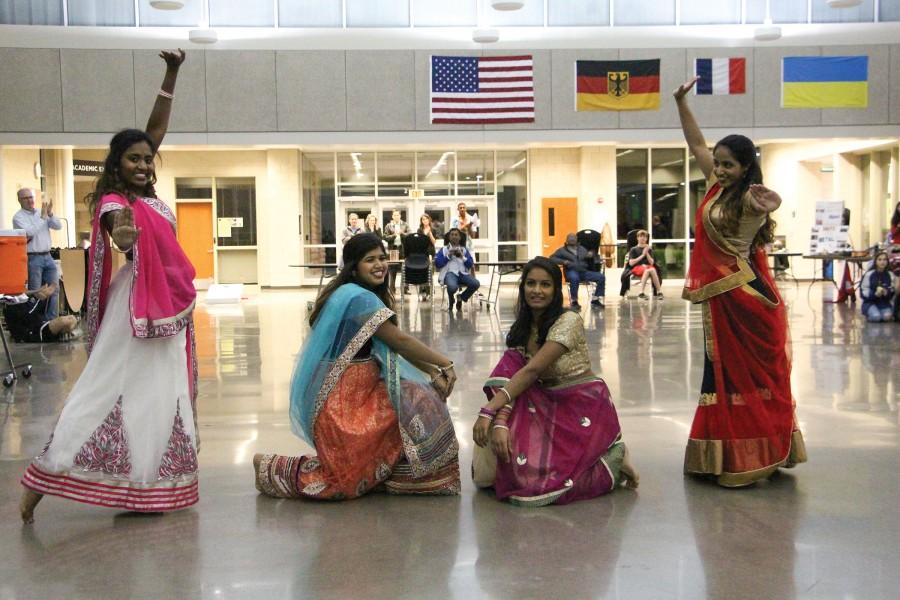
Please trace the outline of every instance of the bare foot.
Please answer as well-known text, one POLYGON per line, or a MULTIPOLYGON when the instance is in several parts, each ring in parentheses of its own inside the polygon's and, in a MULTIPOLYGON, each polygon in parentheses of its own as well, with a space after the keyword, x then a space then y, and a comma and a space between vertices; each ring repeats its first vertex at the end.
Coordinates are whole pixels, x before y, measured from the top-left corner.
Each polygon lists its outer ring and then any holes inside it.
POLYGON ((621 473, 623 480, 623 485, 625 488, 633 490, 639 487, 640 476, 638 472, 631 461, 629 449, 626 446, 620 473, 621 473))
POLYGON ((33 513, 35 508, 44 496, 27 488, 23 493, 20 503, 20 512, 22 520, 24 524, 32 524, 34 521, 33 513))

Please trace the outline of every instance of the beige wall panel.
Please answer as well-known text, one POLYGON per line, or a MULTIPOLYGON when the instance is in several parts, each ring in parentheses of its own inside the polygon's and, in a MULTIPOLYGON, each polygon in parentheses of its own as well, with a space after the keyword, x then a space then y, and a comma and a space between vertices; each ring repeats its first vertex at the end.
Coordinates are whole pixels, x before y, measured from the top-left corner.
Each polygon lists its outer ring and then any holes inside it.
POLYGON ((552 125, 552 129, 615 129, 619 127, 619 113, 614 111, 594 111, 576 112, 575 107, 576 90, 575 85, 575 60, 617 60, 619 51, 612 49, 606 50, 551 50, 552 75, 551 80, 552 92, 552 125))
POLYGON ((620 128, 679 128, 680 124, 675 103, 670 92, 686 80, 689 72, 685 65, 686 49, 662 49, 621 49, 618 57, 623 60, 653 59, 660 58, 660 106, 658 111, 632 111, 622 112, 620 118, 620 128))
POLYGON ((890 74, 889 91, 890 100, 889 113, 889 122, 896 124, 900 124, 900 45, 894 45, 890 47, 890 61, 889 70, 890 74))
POLYGON ((235 132, 276 131, 275 53, 271 51, 239 51, 223 50, 206 53, 206 83, 208 132, 235 132))
MULTIPOLYGON (((735 58, 742 57, 746 59, 746 68, 745 93, 730 95, 690 95, 688 99, 692 110, 699 124, 705 128, 730 128, 739 129, 753 127, 754 70, 753 50, 749 48, 702 48, 700 49, 687 49, 685 66, 686 72, 686 80, 694 76, 694 66, 696 58, 735 58)), ((662 101, 668 103, 673 102, 670 89, 661 89, 662 101)))
MULTIPOLYGON (((168 132, 205 132, 207 127, 206 102, 206 72, 204 51, 190 50, 186 52, 186 59, 179 71, 168 132)), ((156 99, 166 69, 164 61, 159 56, 159 51, 134 50, 134 71, 136 118, 137 126, 143 128, 146 123, 156 99)))
POLYGON ((347 127, 347 95, 345 57, 345 51, 277 51, 276 56, 278 131, 345 131, 347 127))
POLYGON ((61 49, 61 65, 64 130, 68 132, 114 132, 120 129, 135 127, 134 77, 133 54, 131 50, 99 50, 61 49))
POLYGON ((61 132, 63 123, 59 49, 48 49, 0 48, 0 101, 0 131, 33 132, 61 132))
POLYGON ((822 109, 822 125, 862 125, 883 124, 888 122, 890 98, 890 46, 833 46, 822 48, 822 56, 845 56, 868 55, 868 107, 864 109, 822 109))
POLYGON ((414 71, 415 55, 413 51, 348 51, 346 55, 347 67, 347 122, 349 131, 403 131, 414 130, 416 125, 415 80, 414 71))
POLYGON ((416 50, 415 56, 416 122, 416 130, 423 131, 435 130, 462 131, 482 130, 485 126, 479 125, 431 124, 430 111, 430 89, 431 84, 430 73, 431 56, 480 56, 481 52, 473 51, 439 50, 416 50))
POLYGON ((552 125, 552 75, 551 50, 523 51, 508 50, 504 51, 486 51, 483 56, 493 56, 531 54, 533 58, 533 65, 535 109, 535 121, 531 123, 522 123, 487 125, 485 129, 506 130, 539 129, 550 129, 552 125))
POLYGON ((820 56, 820 47, 776 47, 774 48, 757 48, 754 52, 754 86, 753 90, 754 104, 754 123, 755 127, 778 126, 816 126, 821 124, 821 109, 802 109, 792 108, 786 109, 781 107, 781 86, 782 58, 786 56, 820 56))

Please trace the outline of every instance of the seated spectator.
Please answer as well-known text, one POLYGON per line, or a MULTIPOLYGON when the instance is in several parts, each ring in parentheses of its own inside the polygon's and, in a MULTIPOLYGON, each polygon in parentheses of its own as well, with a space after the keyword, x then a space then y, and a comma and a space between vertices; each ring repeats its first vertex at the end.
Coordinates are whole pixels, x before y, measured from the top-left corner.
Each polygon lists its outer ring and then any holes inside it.
POLYGON ((72 333, 77 325, 76 317, 69 315, 51 319, 45 316, 47 311, 47 305, 58 287, 51 284, 45 284, 39 289, 26 292, 27 301, 15 304, 4 304, 4 317, 11 336, 17 342, 52 342, 59 341, 63 335, 72 333))
POLYGON ((865 274, 860 285, 860 291, 863 299, 862 312, 869 322, 891 321, 893 317, 892 299, 894 295, 895 288, 892 274, 888 269, 888 256, 886 252, 882 251, 876 254, 872 266, 865 274))
MULTIPOLYGON (((633 275, 641 278, 641 291, 638 296, 641 300, 647 298, 645 291, 647 279, 651 279, 656 298, 662 299, 661 285, 652 249, 649 243, 649 233, 645 230, 638 230, 637 235, 637 245, 631 248, 628 253, 625 269, 623 273, 623 282, 633 275)), ((627 291, 627 287, 623 286, 624 290, 621 295, 627 291)))
POLYGON ((564 246, 556 250, 550 258, 552 262, 563 267, 570 291, 570 307, 576 310, 580 308, 578 301, 578 290, 580 282, 591 282, 596 283, 594 295, 591 301, 592 306, 603 308, 605 292, 605 274, 594 270, 596 262, 596 257, 594 253, 578 245, 576 233, 569 233, 566 238, 566 242, 564 246))
POLYGON ((449 310, 453 311, 454 303, 454 298, 460 286, 466 286, 466 290, 455 300, 457 310, 461 310, 463 302, 467 302, 480 286, 480 282, 473 276, 474 268, 474 260, 470 252, 465 246, 465 239, 461 231, 457 228, 451 228, 445 237, 445 245, 435 254, 435 264, 439 270, 439 283, 446 285, 449 302, 449 310))

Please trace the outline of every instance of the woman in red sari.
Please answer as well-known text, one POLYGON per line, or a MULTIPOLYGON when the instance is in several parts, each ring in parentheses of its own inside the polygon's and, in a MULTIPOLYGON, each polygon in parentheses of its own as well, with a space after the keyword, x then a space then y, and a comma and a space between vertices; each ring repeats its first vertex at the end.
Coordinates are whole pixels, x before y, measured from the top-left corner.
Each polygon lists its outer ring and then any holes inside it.
POLYGON ((753 142, 742 135, 728 135, 717 143, 711 152, 687 104, 686 95, 696 82, 697 77, 680 86, 674 93, 686 141, 707 181, 708 189, 695 218, 695 243, 682 297, 694 303, 702 303, 705 338, 704 371, 699 403, 686 449, 684 471, 689 474, 713 476, 722 487, 742 487, 768 477, 780 467, 790 467, 806 460, 805 447, 795 417, 795 406, 790 386, 789 336, 784 304, 768 268, 764 245, 772 241, 775 224, 770 215, 782 202, 778 194, 762 185, 762 176, 753 142))

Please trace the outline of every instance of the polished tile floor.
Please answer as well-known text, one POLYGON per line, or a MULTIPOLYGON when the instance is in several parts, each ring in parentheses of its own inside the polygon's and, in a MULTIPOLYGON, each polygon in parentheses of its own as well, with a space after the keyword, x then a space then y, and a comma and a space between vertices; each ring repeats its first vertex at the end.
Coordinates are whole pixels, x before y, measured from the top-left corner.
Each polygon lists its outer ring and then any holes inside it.
MULTIPOLYGON (((307 291, 252 291, 240 306, 201 306, 196 313, 201 374, 201 501, 195 508, 162 516, 143 516, 48 498, 38 507, 36 525, 24 528, 17 517, 18 479, 29 457, 39 452, 85 360, 84 343, 15 346, 15 356, 35 362, 33 377, 0 394, 0 600, 27 598, 600 598, 637 599, 754 598, 900 599, 900 324, 867 325, 853 307, 822 304, 822 288, 802 284, 783 288, 790 307, 794 357, 793 388, 811 462, 750 489, 728 490, 681 476, 681 460, 703 369, 700 311, 680 300, 674 287, 662 304, 612 298, 604 311, 583 309, 595 369, 606 379, 619 410, 624 433, 642 475, 641 488, 563 507, 520 509, 496 502, 488 492, 476 492, 467 476, 459 498, 405 498, 378 496, 337 504, 276 500, 259 496, 253 486, 251 456, 258 451, 301 453, 308 449, 290 433, 286 411, 290 371, 305 330, 307 291)), ((482 399, 481 383, 502 351, 504 334, 511 322, 513 287, 504 290, 499 311, 466 307, 460 316, 408 299, 400 317, 405 328, 455 359, 462 378, 449 403, 458 427, 464 474, 471 457, 470 426, 482 399)))

